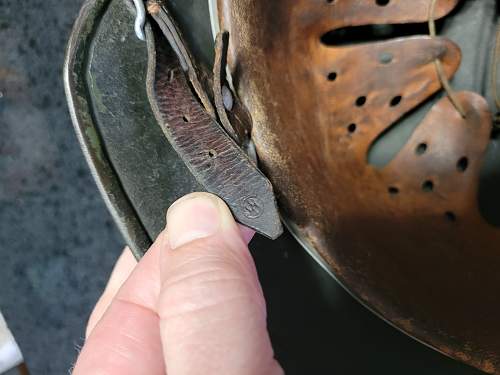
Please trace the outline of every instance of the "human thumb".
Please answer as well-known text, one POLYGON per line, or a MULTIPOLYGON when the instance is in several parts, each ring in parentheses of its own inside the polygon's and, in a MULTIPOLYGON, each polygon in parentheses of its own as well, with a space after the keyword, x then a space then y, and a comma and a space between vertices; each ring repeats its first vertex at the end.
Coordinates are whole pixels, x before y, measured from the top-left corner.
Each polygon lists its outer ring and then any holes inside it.
POLYGON ((275 360, 266 324, 266 307, 254 264, 240 230, 224 202, 215 196, 207 193, 195 193, 178 200, 167 212, 167 230, 160 259, 161 288, 158 306, 162 343, 168 375, 214 374, 221 375, 272 375, 283 374, 283 370, 275 360))

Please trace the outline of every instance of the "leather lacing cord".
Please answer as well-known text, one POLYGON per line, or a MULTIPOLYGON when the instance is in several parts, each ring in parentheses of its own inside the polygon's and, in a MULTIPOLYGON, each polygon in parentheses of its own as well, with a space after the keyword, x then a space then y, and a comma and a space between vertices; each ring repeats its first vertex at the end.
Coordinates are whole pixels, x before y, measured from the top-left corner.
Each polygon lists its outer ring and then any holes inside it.
MULTIPOLYGON (((455 91, 452 87, 445 73, 441 62, 439 59, 435 59, 434 64, 435 62, 436 71, 442 86, 446 92, 451 102, 455 108, 464 119, 466 114, 461 104, 458 99, 455 91)), ((437 0, 431 0, 430 7, 429 5, 428 22, 429 32, 431 37, 436 38, 435 16, 435 9, 437 0)))
MULTIPOLYGON (((497 68, 500 61, 500 24, 498 24, 496 30, 496 36, 495 47, 491 65, 491 92, 494 99, 497 110, 494 120, 493 126, 498 130, 500 130, 500 98, 497 87, 497 81, 498 77, 497 68)), ((442 85, 453 105, 464 119, 466 116, 465 111, 458 100, 456 94, 444 72, 442 64, 440 60, 436 58, 435 63, 437 74, 442 85)), ((434 19, 437 0, 431 0, 429 8, 428 23, 430 36, 434 38, 436 35, 435 19, 434 19)))

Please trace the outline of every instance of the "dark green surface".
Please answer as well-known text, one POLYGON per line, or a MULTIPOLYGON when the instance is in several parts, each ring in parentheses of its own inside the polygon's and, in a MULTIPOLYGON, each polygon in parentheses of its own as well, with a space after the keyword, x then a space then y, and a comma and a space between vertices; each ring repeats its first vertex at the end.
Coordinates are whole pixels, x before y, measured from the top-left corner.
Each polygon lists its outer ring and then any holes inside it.
POLYGON ((86 68, 86 79, 95 121, 100 124, 99 129, 108 156, 115 170, 119 171, 118 175, 124 190, 129 197, 139 197, 131 201, 132 205, 151 238, 155 238, 165 225, 164 215, 170 201, 180 197, 187 191, 195 191, 201 189, 184 165, 176 157, 175 153, 164 136, 151 111, 145 88, 147 57, 146 44, 138 39, 130 25, 133 21, 134 16, 126 1, 115 1, 110 4, 97 28, 86 68))

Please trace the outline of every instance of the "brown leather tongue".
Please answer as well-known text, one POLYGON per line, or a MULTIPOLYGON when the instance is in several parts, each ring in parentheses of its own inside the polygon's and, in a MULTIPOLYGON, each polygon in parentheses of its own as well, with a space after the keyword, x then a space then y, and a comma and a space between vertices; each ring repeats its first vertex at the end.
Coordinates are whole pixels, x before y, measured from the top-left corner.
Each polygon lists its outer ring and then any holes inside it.
MULTIPOLYGON (((298 21, 305 20, 308 22, 313 18, 322 27, 328 27, 332 29, 341 28, 347 26, 352 26, 386 24, 398 24, 422 22, 427 20, 431 1, 429 0, 413 0, 409 1, 393 0, 324 0, 320 1, 309 1, 310 5, 305 1, 282 1, 289 9, 295 8, 303 15, 308 15, 298 21), (308 9, 304 8, 308 5, 308 9)), ((435 19, 441 18, 453 10, 460 0, 438 0, 435 9, 435 19)))
MULTIPOLYGON (((220 27, 230 32, 229 64, 235 88, 254 121, 252 134, 262 166, 278 194, 282 212, 302 240, 317 251, 342 282, 367 305, 408 333, 452 356, 489 372, 500 374, 500 328, 498 324, 500 313, 500 230, 488 224, 480 215, 477 203, 478 177, 489 138, 491 118, 486 101, 476 93, 458 92, 458 99, 467 113, 463 119, 447 97, 439 99, 391 162, 379 170, 367 162, 367 154, 373 143, 407 114, 441 90, 434 59, 440 60, 449 79, 459 67, 461 50, 448 39, 416 36, 356 44, 325 43, 324 35, 355 26, 427 22, 430 0, 403 1, 349 0, 317 1, 219 0, 220 27)), ((459 0, 437 1, 436 18, 447 15, 459 0)))
POLYGON ((381 183, 385 183, 388 188, 395 187, 399 190, 398 203, 393 204, 400 212, 403 206, 410 210, 405 214, 417 211, 438 219, 446 219, 450 222, 461 221, 476 225, 483 224, 476 202, 478 191, 479 174, 484 156, 490 137, 492 119, 487 103, 480 95, 470 92, 459 92, 458 97, 466 111, 466 117, 462 118, 446 96, 435 104, 401 151, 380 174, 381 183))
MULTIPOLYGON (((421 103, 435 92, 441 89, 434 63, 439 58, 443 65, 445 74, 450 78, 457 69, 460 62, 460 50, 453 42, 441 38, 433 39, 427 36, 417 36, 409 38, 400 38, 383 42, 341 47, 332 47, 320 45, 311 52, 314 63, 311 67, 316 95, 312 104, 317 106, 315 112, 321 125, 317 130, 325 132, 324 144, 327 152, 331 152, 338 142, 345 142, 347 136, 364 166, 367 153, 373 142, 388 128, 403 115, 421 103)), ((336 163, 336 158, 328 158, 336 163)))

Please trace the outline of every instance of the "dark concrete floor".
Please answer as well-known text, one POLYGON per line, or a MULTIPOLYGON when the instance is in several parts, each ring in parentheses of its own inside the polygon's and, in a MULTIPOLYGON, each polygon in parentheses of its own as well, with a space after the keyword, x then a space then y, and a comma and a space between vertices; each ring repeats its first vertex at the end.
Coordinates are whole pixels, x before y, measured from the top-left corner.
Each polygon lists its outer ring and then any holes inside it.
POLYGON ((105 284, 110 269, 123 246, 123 242, 102 202, 79 147, 69 116, 63 92, 62 69, 65 47, 73 22, 83 1, 37 0, 0 0, 0 266, 0 309, 4 314, 20 345, 33 374, 67 374, 81 344, 87 316, 105 284))

